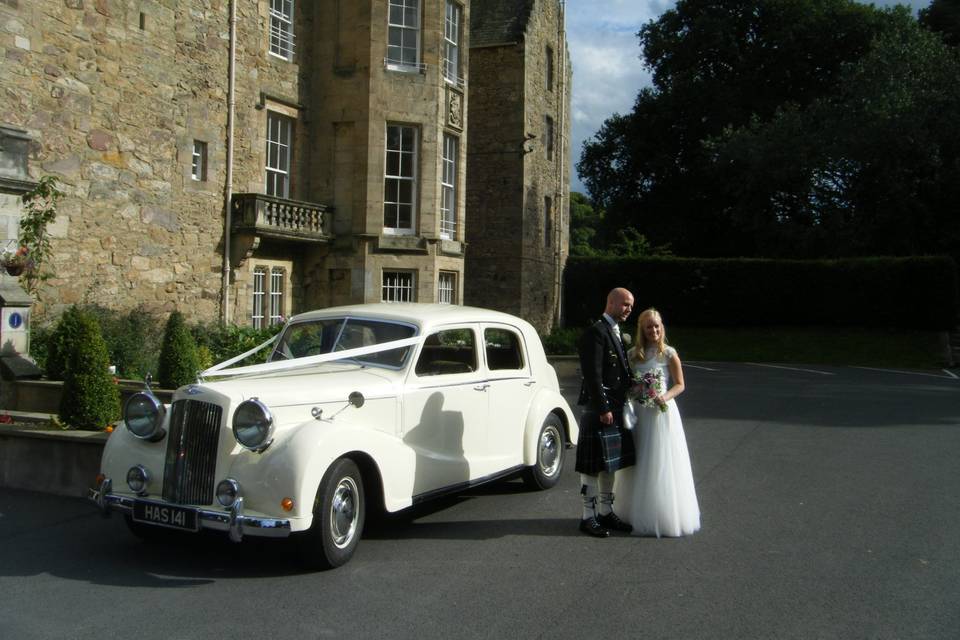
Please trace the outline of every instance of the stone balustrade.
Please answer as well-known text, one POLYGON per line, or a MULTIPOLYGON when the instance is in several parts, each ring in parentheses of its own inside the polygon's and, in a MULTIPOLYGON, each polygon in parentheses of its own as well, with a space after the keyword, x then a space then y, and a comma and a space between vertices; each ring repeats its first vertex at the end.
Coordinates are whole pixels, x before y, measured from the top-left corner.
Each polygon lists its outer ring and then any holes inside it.
POLYGON ((256 193, 243 193, 233 195, 233 230, 252 233, 264 237, 312 242, 327 242, 331 240, 329 208, 325 205, 285 199, 256 193))

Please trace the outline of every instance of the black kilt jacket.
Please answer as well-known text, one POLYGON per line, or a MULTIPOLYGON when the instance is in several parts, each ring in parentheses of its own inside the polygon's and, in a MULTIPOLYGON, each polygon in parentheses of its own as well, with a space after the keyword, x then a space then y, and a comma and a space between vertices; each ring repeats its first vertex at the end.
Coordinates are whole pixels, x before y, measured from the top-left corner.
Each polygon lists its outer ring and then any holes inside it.
POLYGON ((589 475, 595 475, 601 471, 612 472, 635 464, 636 456, 633 435, 623 427, 623 409, 627 391, 634 382, 623 346, 607 321, 603 317, 587 329, 581 337, 578 350, 581 370, 583 377, 579 401, 584 408, 580 421, 580 428, 576 456, 576 471, 589 475), (608 411, 614 413, 613 425, 603 425, 598 416, 608 411))

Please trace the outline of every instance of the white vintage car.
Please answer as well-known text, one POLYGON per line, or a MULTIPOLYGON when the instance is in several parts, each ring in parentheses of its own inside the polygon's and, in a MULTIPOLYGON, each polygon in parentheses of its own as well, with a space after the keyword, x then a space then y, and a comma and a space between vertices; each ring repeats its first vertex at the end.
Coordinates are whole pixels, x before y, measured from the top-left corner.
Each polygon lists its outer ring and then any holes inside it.
POLYGON ((162 528, 197 531, 203 528, 226 531, 234 542, 248 536, 298 537, 305 560, 314 567, 336 567, 351 559, 361 536, 366 515, 371 509, 395 512, 432 497, 520 473, 536 488, 549 488, 559 480, 566 450, 577 440, 577 425, 533 327, 522 319, 495 311, 450 305, 406 304, 368 304, 315 311, 292 317, 277 338, 261 348, 273 348, 266 364, 232 367, 243 355, 202 372, 197 383, 179 388, 167 407, 147 389, 125 402, 123 425, 111 434, 103 454, 97 485, 89 495, 105 512, 120 511, 135 534, 147 537, 162 528))

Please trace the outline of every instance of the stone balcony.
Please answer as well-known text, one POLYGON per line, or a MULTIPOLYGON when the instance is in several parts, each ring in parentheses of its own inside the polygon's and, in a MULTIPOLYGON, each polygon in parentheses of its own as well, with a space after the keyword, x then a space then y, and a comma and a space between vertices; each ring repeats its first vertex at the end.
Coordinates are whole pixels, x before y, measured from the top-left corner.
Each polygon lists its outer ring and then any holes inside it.
POLYGON ((333 239, 332 228, 332 213, 329 207, 321 204, 292 200, 256 193, 233 194, 232 203, 233 208, 231 230, 231 263, 240 266, 259 246, 262 238, 301 243, 330 243, 333 239))

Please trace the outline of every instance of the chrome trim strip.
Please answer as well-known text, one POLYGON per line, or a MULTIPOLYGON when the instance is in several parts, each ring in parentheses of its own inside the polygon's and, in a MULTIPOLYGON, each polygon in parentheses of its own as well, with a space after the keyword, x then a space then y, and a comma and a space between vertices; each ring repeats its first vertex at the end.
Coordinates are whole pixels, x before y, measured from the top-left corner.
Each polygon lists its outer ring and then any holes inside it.
MULTIPOLYGON (((227 532, 231 540, 239 542, 244 535, 279 538, 289 536, 291 532, 291 524, 289 519, 269 518, 242 515, 242 498, 228 511, 222 512, 193 507, 186 507, 196 510, 200 527, 214 530, 227 532)), ((111 493, 112 482, 108 477, 95 489, 88 489, 88 499, 96 503, 107 516, 111 510, 132 515, 135 499, 127 496, 122 496, 111 493)), ((152 504, 184 507, 164 502, 143 500, 152 504)))

